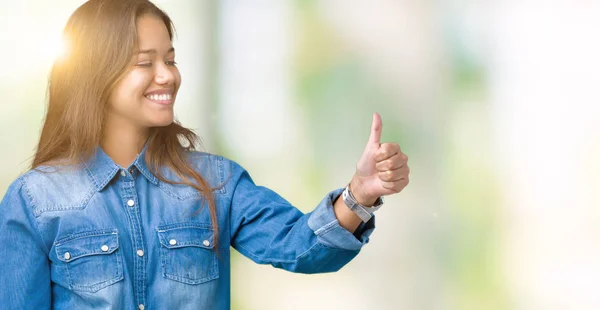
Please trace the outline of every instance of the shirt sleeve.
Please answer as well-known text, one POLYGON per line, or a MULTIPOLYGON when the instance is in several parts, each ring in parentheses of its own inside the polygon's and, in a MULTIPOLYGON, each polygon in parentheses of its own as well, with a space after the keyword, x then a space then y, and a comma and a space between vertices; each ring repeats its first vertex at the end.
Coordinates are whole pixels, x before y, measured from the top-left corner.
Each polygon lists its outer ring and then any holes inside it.
POLYGON ((31 210, 26 198, 28 198, 22 179, 17 179, 10 187, 0 203, 0 253, 2 260, 0 267, 0 304, 9 306, 13 309, 51 309, 50 271, 48 253, 37 228, 31 210))
POLYGON ((363 225, 353 234, 340 226, 333 210, 333 202, 341 195, 342 189, 338 189, 327 194, 312 212, 304 214, 272 190, 255 184, 247 171, 232 161, 232 173, 231 224, 232 246, 242 254, 259 264, 269 264, 289 271, 303 273, 321 273, 338 271, 358 254, 363 245, 367 243, 374 228, 374 219, 363 225))

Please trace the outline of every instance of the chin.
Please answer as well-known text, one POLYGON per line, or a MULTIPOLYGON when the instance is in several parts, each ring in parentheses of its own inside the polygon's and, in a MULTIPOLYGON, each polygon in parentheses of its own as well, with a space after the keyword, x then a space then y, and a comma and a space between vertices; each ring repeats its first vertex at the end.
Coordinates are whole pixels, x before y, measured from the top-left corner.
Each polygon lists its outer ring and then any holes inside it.
POLYGON ((150 120, 148 123, 151 125, 148 127, 164 127, 172 124, 174 120, 173 116, 168 118, 156 119, 150 120))
POLYGON ((173 123, 173 119, 171 119, 167 121, 161 121, 153 122, 152 127, 165 127, 171 125, 173 123))

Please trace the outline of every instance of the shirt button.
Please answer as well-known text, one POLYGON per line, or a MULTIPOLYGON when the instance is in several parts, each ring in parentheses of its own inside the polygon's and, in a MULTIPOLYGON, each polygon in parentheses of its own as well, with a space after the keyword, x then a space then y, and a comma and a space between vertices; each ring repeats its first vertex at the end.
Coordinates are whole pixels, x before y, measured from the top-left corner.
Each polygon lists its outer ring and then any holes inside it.
POLYGON ((138 306, 139 310, 144 310, 145 308, 143 304, 139 304, 138 306))
POLYGON ((107 252, 109 249, 110 248, 106 245, 103 245, 101 248, 101 249, 103 252, 107 252))
POLYGON ((144 255, 144 251, 140 249, 141 250, 137 250, 137 254, 140 258, 141 257, 144 255))
POLYGON ((204 240, 203 243, 204 246, 209 246, 210 245, 210 241, 206 240, 204 240))
POLYGON ((125 171, 126 170, 121 170, 121 175, 124 177, 128 176, 127 175, 125 171))
POLYGON ((174 239, 171 239, 169 242, 170 245, 176 245, 177 243, 178 242, 174 239))
POLYGON ((133 207, 135 204, 134 200, 131 200, 131 199, 127 201, 127 205, 131 207, 133 207))
POLYGON ((64 255, 64 259, 69 260, 71 257, 70 253, 68 252, 67 251, 64 255))

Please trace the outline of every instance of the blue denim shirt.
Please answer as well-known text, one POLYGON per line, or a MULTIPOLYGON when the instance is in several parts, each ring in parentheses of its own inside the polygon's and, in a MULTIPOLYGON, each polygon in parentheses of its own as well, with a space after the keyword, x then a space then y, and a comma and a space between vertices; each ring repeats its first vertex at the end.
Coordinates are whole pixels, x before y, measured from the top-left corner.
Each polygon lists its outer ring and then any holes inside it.
MULTIPOLYGON (((219 230, 217 252, 213 244, 213 233, 208 207, 198 210, 204 198, 190 186, 165 184, 151 174, 143 158, 144 150, 130 167, 122 169, 99 148, 95 157, 84 165, 59 169, 44 167, 29 171, 12 183, 0 205, 0 282, 0 306, 14 309, 230 309, 230 246, 257 263, 266 264, 298 273, 319 273, 336 271, 355 257, 374 229, 374 220, 362 226, 354 235, 341 227, 334 215, 332 204, 341 193, 341 189, 330 192, 311 213, 304 214, 270 189, 255 185, 247 171, 236 163, 223 157, 199 152, 190 153, 190 160, 213 187, 225 184, 215 192, 219 230)), ((165 176, 172 180, 178 180, 174 173, 165 169, 165 176)))

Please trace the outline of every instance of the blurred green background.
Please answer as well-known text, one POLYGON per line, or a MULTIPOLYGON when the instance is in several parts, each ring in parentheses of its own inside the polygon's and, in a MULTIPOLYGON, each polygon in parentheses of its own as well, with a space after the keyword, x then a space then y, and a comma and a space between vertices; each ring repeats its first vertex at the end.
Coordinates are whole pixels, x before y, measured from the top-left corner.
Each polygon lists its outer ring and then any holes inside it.
MULTIPOLYGON (((307 213, 331 190, 347 184, 368 138, 372 113, 377 110, 382 115, 384 127, 382 140, 397 142, 410 157, 411 183, 402 193, 388 198, 386 206, 377 213, 377 229, 361 254, 337 274, 305 276, 256 265, 240 255, 233 255, 232 301, 234 310, 269 309, 600 309, 600 296, 595 289, 600 283, 600 199, 598 192, 600 169, 600 113, 598 96, 600 43, 597 38, 599 5, 593 2, 506 1, 499 3, 481 0, 438 1, 244 0, 163 0, 155 2, 173 18, 177 32, 175 45, 183 82, 175 109, 179 119, 202 137, 205 150, 232 158, 248 169, 257 183, 272 188, 307 213)), ((53 59, 60 50, 60 34, 66 20, 82 0, 1 0, 0 11, 2 38, 0 81, 0 196, 17 176, 27 169, 44 118, 46 77, 53 59)))

